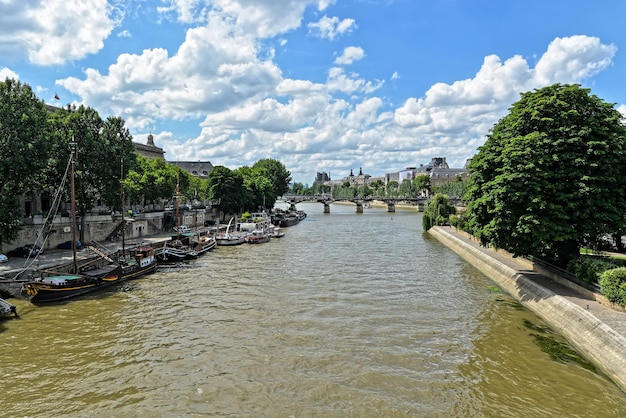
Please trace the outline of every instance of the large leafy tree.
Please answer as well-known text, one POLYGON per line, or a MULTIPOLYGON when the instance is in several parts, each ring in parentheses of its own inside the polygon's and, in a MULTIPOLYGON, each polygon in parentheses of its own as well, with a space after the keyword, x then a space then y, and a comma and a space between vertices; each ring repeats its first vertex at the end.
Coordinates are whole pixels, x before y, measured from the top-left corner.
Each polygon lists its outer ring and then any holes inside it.
POLYGON ((29 86, 18 81, 8 78, 0 84, 0 156, 0 223, 0 243, 13 241, 17 236, 19 230, 21 210, 18 205, 17 196, 41 182, 44 169, 47 165, 51 141, 47 121, 48 113, 43 102, 37 98, 29 86))
POLYGON ((428 175, 417 175, 413 180, 413 184, 416 190, 420 192, 425 191, 427 194, 431 192, 431 185, 430 176, 428 175))
POLYGON ((215 166, 209 175, 205 184, 207 189, 206 194, 210 199, 219 201, 219 207, 224 216, 229 213, 236 213, 243 207, 244 189, 244 182, 241 173, 229 169, 223 166, 215 166))
POLYGON ((161 159, 151 159, 141 156, 137 156, 136 164, 133 169, 129 171, 124 181, 124 186, 125 194, 131 204, 137 204, 154 203, 164 199, 167 202, 173 202, 176 191, 176 185, 180 178, 180 173, 176 167, 161 159))
POLYGON ((292 179, 291 174, 281 162, 277 160, 269 158, 258 160, 252 167, 251 169, 259 171, 262 175, 270 180, 273 189, 271 195, 265 195, 266 207, 273 207, 277 199, 288 191, 292 179))
POLYGON ((100 155, 102 156, 108 153, 109 157, 98 161, 99 193, 105 204, 111 207, 117 207, 120 203, 120 182, 136 164, 137 155, 134 151, 134 146, 132 142, 132 136, 129 131, 125 126, 125 121, 119 117, 108 117, 104 122, 97 145, 101 152, 100 155))
POLYGON ((276 199, 275 190, 272 182, 266 175, 266 170, 262 168, 256 168, 256 169, 245 166, 237 170, 243 179, 244 191, 244 203, 243 201, 244 210, 255 211, 261 208, 264 209, 270 202, 272 206, 276 199))
POLYGON ((596 240, 602 235, 623 229, 626 204, 626 130, 622 116, 614 107, 578 85, 557 85, 521 94, 521 99, 512 106, 509 113, 495 125, 469 167, 472 175, 466 196, 468 204, 469 227, 482 243, 505 249, 518 256, 534 255, 548 258, 563 266, 578 255, 580 246, 587 240, 596 240))

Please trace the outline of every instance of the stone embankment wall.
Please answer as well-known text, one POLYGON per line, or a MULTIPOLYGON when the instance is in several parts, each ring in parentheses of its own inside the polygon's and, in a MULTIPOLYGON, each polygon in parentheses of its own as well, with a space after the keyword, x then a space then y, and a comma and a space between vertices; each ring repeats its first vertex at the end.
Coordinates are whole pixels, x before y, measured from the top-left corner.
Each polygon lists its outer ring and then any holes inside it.
POLYGON ((460 239, 445 228, 433 227, 428 232, 484 273, 508 293, 541 317, 559 333, 565 337, 626 392, 626 338, 616 332, 586 310, 534 282, 531 278, 460 239))
MULTIPOLYGON (((128 239, 133 239, 162 232, 166 229, 164 212, 139 213, 133 216, 132 221, 128 221, 125 232, 128 239)), ((107 215, 88 215, 85 220, 83 235, 84 242, 102 241, 107 239, 120 225, 122 217, 119 213, 115 216, 107 215)), ((41 246, 41 242, 36 240, 42 232, 45 221, 40 217, 31 220, 29 224, 23 225, 16 240, 0 246, 6 252, 20 246, 37 242, 41 246)), ((58 217, 54 219, 50 233, 45 243, 42 247, 46 250, 53 249, 60 243, 72 240, 71 221, 69 217, 58 217)), ((213 219, 212 214, 201 210, 186 210, 180 212, 180 221, 185 225, 192 227, 203 227, 207 219, 213 219)), ((76 239, 80 239, 79 232, 76 239)), ((79 223, 79 227, 84 226, 79 223)))

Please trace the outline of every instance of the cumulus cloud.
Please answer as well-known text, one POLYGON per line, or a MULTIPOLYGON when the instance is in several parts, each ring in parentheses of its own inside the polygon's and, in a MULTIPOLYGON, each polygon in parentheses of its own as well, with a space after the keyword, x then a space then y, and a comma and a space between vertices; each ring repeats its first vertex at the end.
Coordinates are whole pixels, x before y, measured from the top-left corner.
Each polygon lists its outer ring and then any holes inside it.
POLYGON ((603 45, 599 38, 579 35, 569 37, 553 39, 546 52, 538 62, 535 69, 535 77, 540 84, 547 84, 552 80, 558 79, 563 83, 572 83, 592 77, 610 65, 617 50, 615 45, 603 45))
POLYGON ((6 67, 2 67, 4 68, 0 68, 0 81, 4 81, 7 78, 18 80, 19 80, 19 77, 17 73, 10 69, 6 67))
POLYGON ((31 63, 44 66, 62 64, 66 62, 78 60, 103 48, 104 41, 110 34, 113 28, 113 23, 109 16, 111 9, 106 0, 48 0, 44 2, 32 0, 21 1, 13 0, 5 0, 2 8, 3 12, 0 18, 0 25, 3 29, 0 33, 0 53, 4 55, 20 57, 24 54, 31 63))
POLYGON ((334 40, 340 36, 352 32, 356 27, 355 19, 348 18, 341 20, 335 16, 330 18, 324 15, 319 21, 310 23, 308 25, 310 33, 325 39, 334 40))
POLYGON ((335 63, 339 65, 349 65, 356 61, 362 60, 365 56, 365 52, 361 47, 350 46, 345 48, 341 55, 336 58, 335 63))

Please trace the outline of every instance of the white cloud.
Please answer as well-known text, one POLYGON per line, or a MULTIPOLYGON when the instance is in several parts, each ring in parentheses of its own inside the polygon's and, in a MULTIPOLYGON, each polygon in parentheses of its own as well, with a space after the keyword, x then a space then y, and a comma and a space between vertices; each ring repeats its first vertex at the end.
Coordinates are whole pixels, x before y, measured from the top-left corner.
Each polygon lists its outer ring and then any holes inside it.
POLYGON ((580 35, 553 39, 546 52, 537 64, 535 69, 537 82, 546 84, 555 79, 562 83, 571 83, 586 79, 595 75, 610 65, 617 50, 616 45, 603 45, 599 38, 580 35))
POLYGON ((359 47, 350 46, 345 48, 342 54, 335 59, 335 64, 342 65, 349 65, 356 61, 362 60, 365 56, 365 53, 363 49, 359 47))
POLYGON ((340 36, 351 32, 357 27, 354 19, 347 18, 342 20, 335 16, 331 18, 324 16, 317 22, 313 22, 308 24, 310 32, 322 38, 333 40, 340 36))
POLYGON ((0 82, 4 81, 7 78, 18 80, 19 80, 19 77, 17 73, 10 69, 6 67, 2 67, 4 68, 0 68, 0 82))
POLYGON ((104 40, 109 36, 113 28, 113 22, 109 17, 111 9, 106 0, 48 0, 43 2, 31 0, 24 1, 4 0, 0 20, 0 53, 4 55, 20 56, 25 55, 31 63, 44 66, 62 64, 68 61, 75 61, 102 49, 104 40))

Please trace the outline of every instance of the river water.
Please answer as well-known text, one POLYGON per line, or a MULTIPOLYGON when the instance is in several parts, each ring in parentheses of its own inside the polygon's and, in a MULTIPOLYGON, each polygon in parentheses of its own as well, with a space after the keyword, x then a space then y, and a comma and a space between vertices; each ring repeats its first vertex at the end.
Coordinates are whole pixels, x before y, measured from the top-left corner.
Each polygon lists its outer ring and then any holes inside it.
POLYGON ((563 417, 626 417, 626 396, 604 376, 574 362, 555 362, 538 344, 539 338, 562 342, 536 316, 493 287, 493 283, 450 250, 422 232, 420 213, 400 210, 392 214, 376 207, 356 215, 353 206, 331 205, 331 214, 324 214, 320 203, 298 204, 310 216, 298 225, 285 229, 286 237, 256 246, 222 247, 198 260, 135 281, 130 291, 112 290, 57 305, 38 307, 16 300, 21 319, 0 321, 0 374, 2 378, 0 417, 181 417, 212 416, 255 417, 563 417))

